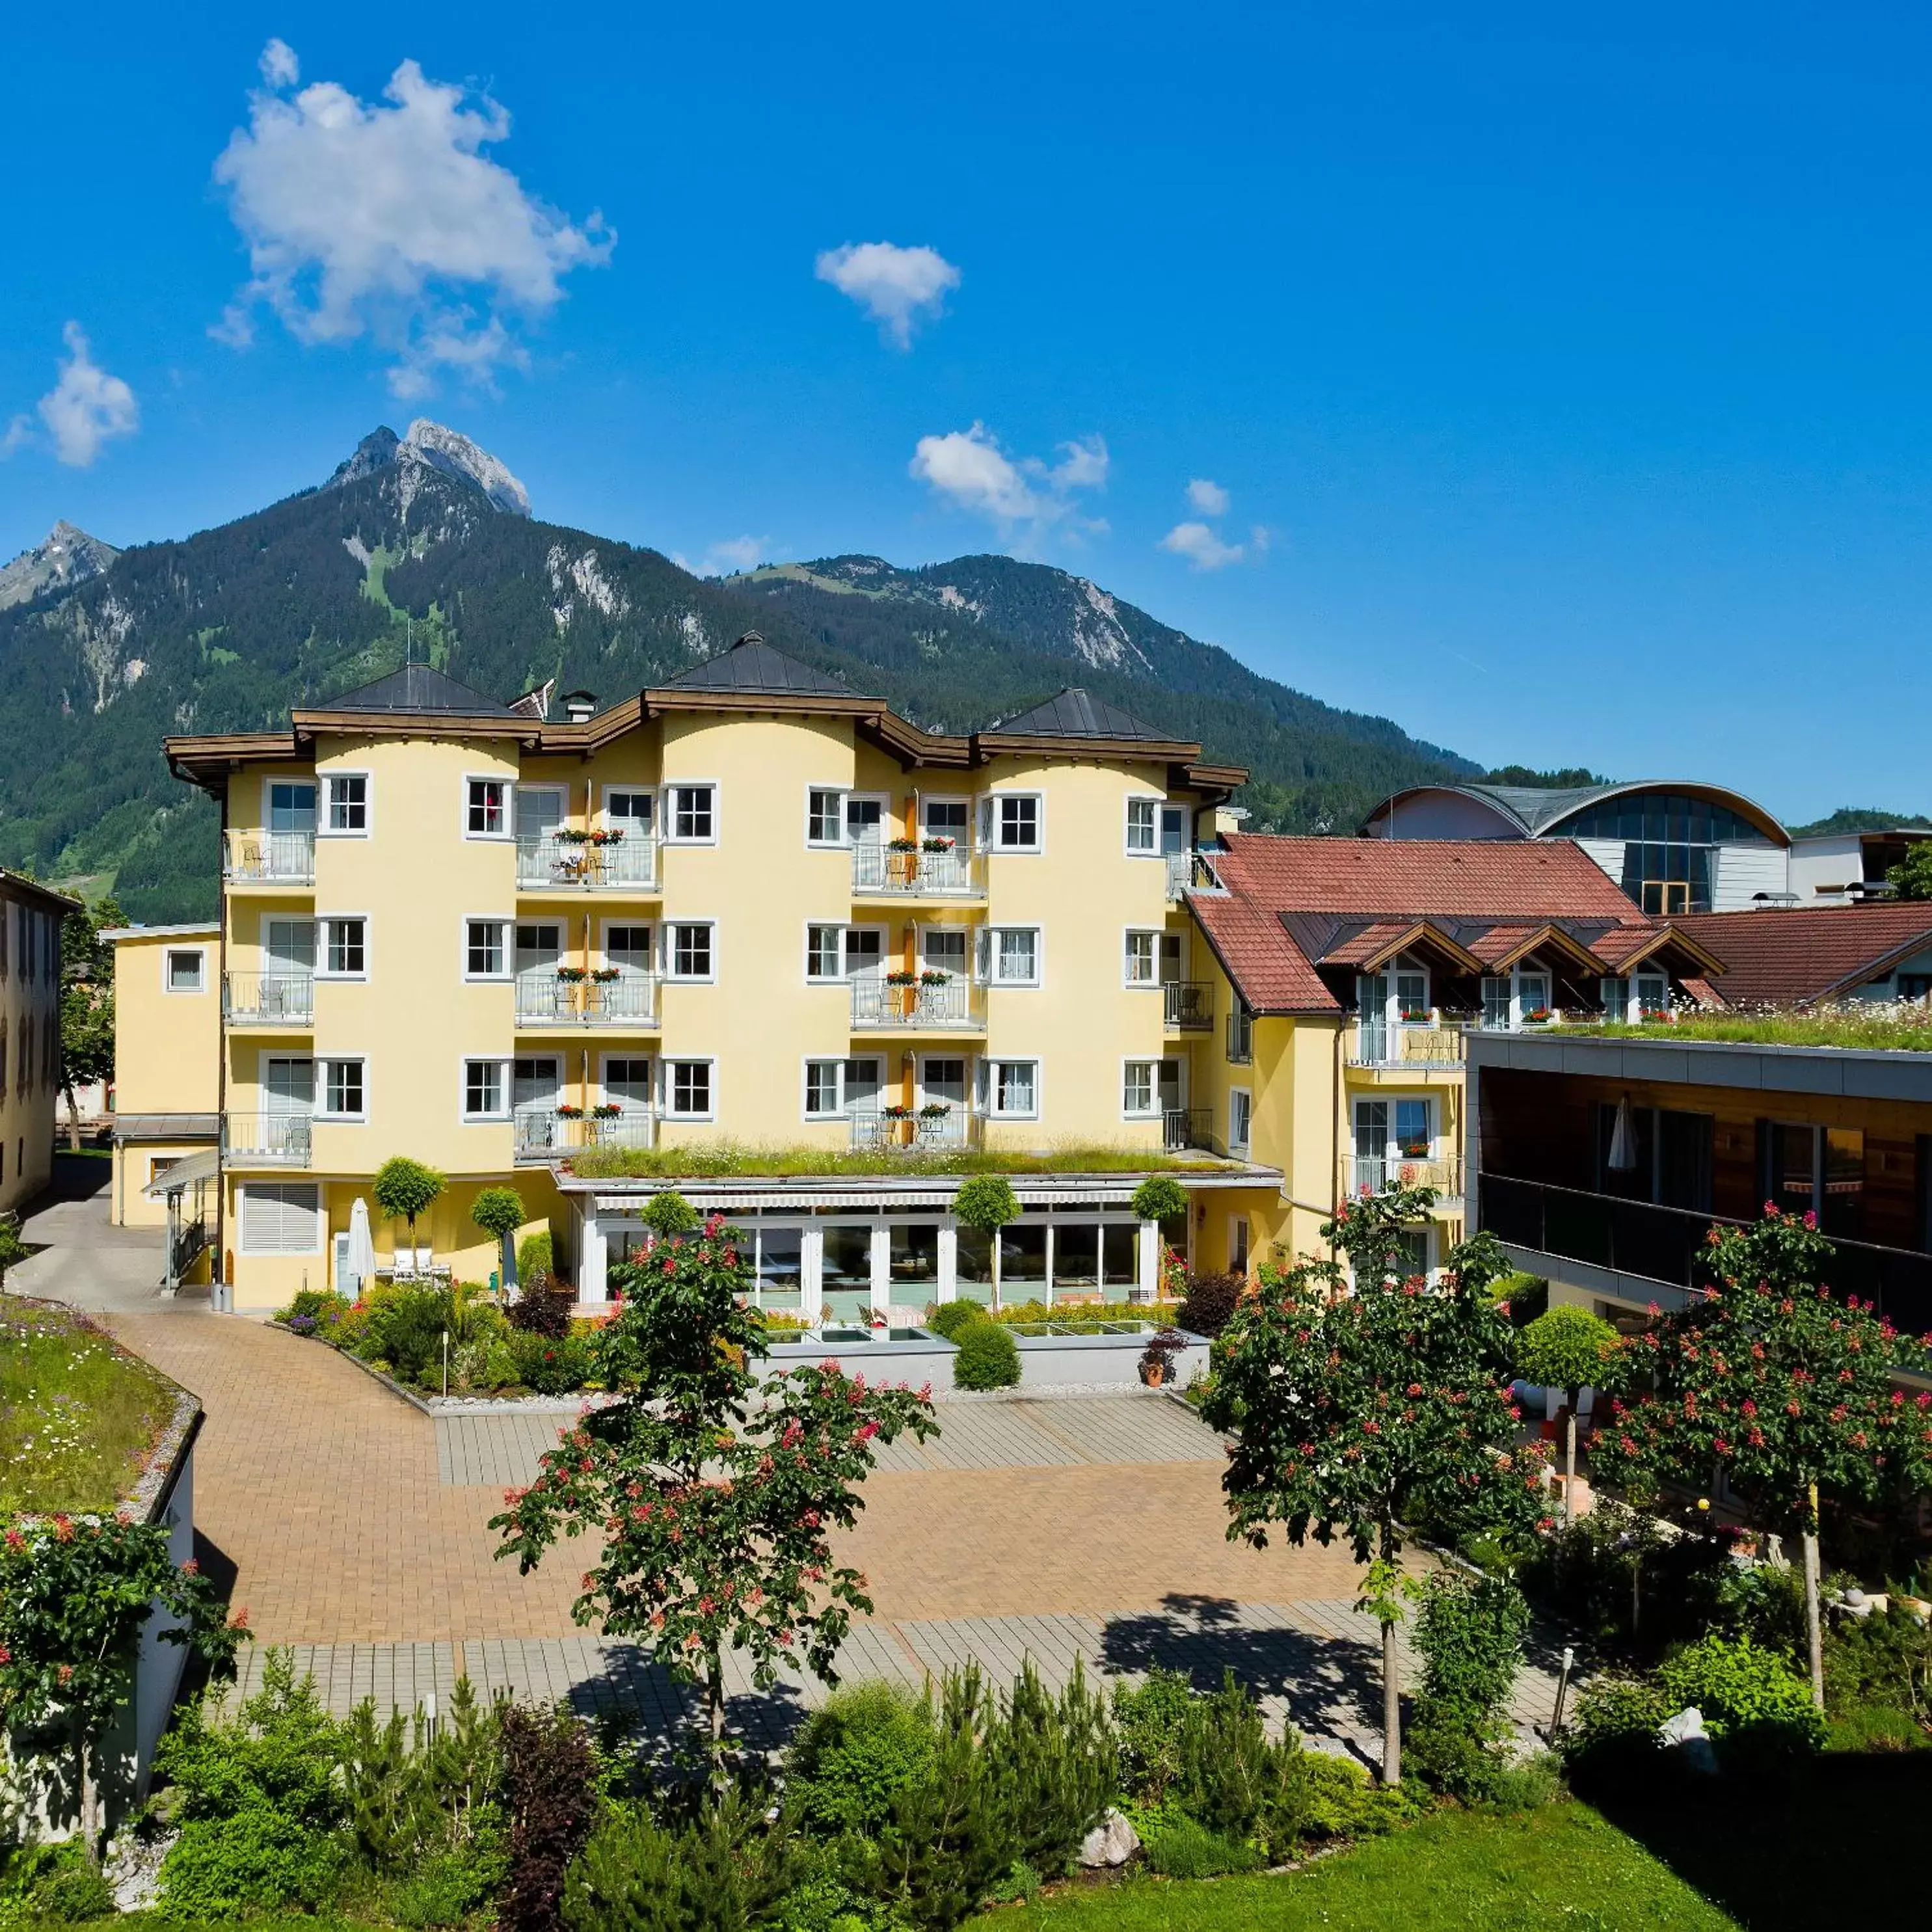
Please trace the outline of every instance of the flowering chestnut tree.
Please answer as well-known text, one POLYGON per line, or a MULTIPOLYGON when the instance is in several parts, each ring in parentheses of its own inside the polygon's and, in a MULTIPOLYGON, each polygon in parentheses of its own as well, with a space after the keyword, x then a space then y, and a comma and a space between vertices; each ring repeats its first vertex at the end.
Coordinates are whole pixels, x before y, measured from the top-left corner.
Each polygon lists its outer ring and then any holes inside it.
POLYGON ((704 1688, 714 1778, 724 1777, 724 1652, 748 1652, 755 1684, 768 1688, 782 1666, 795 1664, 835 1682, 834 1658, 854 1611, 871 1611, 863 1575, 832 1562, 830 1534, 855 1522, 876 1450, 908 1430, 922 1440, 938 1430, 928 1390, 873 1384, 830 1364, 760 1377, 756 1364, 767 1352, 762 1320, 743 1300, 751 1287, 749 1255, 738 1237, 715 1216, 686 1234, 662 1235, 640 1261, 622 1270, 622 1309, 593 1340, 598 1378, 618 1399, 586 1414, 544 1458, 530 1488, 506 1492, 498 1556, 514 1556, 526 1573, 560 1536, 602 1538, 572 1610, 578 1622, 640 1640, 675 1677, 704 1688))
POLYGON ((229 1671, 245 1631, 245 1612, 230 1623, 218 1591, 194 1563, 174 1564, 166 1526, 131 1520, 128 1516, 16 1518, 0 1535, 0 1732, 24 1744, 29 1754, 64 1761, 87 1854, 98 1857, 101 1831, 99 1747, 131 1695, 140 1636, 157 1607, 171 1622, 164 1640, 188 1646, 217 1672, 229 1671))
POLYGON ((1932 1481, 1932 1396, 1909 1394, 1892 1376, 1893 1367, 1932 1368, 1929 1343, 1900 1334, 1867 1303, 1831 1292, 1835 1251, 1809 1212, 1800 1218, 1766 1203, 1762 1219, 1750 1227, 1709 1230, 1708 1263, 1718 1285, 1680 1312, 1658 1312, 1650 1330, 1628 1343, 1630 1367, 1650 1382, 1650 1392, 1617 1403, 1592 1437, 1593 1465, 1610 1481, 1675 1482, 1701 1489, 1720 1471, 1758 1528, 1802 1532, 1813 1698, 1822 1708, 1823 1686, 1819 1618, 1818 1508, 1821 1494, 1844 1503, 1868 1502, 1889 1491, 1932 1481))
POLYGON ((1223 1481, 1232 1517, 1228 1535, 1265 1547, 1270 1526, 1280 1525, 1292 1542, 1346 1540, 1370 1570, 1362 1602, 1382 1625, 1385 1784, 1401 1776, 1400 1676, 1394 1636, 1407 1587, 1398 1559, 1418 1520, 1472 1528, 1525 1528, 1544 1522, 1546 1456, 1540 1444, 1518 1447, 1520 1414, 1508 1393, 1513 1330, 1489 1288, 1510 1267, 1495 1238, 1480 1234, 1453 1250, 1436 1286, 1406 1271, 1402 1228, 1426 1215, 1434 1197, 1429 1189, 1401 1189, 1343 1203, 1322 1233, 1352 1264, 1353 1285, 1340 1261, 1304 1258, 1289 1265, 1264 1264, 1255 1292, 1243 1298, 1216 1346, 1213 1391, 1203 1409, 1208 1421, 1234 1436, 1223 1481))

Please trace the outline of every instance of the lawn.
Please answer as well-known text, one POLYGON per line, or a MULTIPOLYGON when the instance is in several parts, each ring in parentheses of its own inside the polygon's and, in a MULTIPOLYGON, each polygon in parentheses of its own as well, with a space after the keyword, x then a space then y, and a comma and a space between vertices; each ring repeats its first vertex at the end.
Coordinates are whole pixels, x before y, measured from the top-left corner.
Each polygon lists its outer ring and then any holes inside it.
POLYGON ((584 1178, 705 1178, 737 1176, 836 1176, 1143 1173, 1224 1171, 1229 1164, 1205 1156, 1180 1157, 1146 1150, 1100 1145, 1072 1145, 1039 1153, 954 1150, 923 1154, 914 1150, 844 1151, 807 1145, 762 1147, 724 1144, 660 1148, 591 1148, 572 1155, 566 1166, 584 1178))
POLYGON ((1610 1037, 1671 1043, 1688 1040, 1748 1044, 1869 1048, 1932 1052, 1932 1010, 1914 1002, 1894 1006, 1854 1001, 1800 1012, 1681 1015, 1673 1023, 1634 1025, 1566 1025, 1561 1030, 1564 1036, 1610 1037))
POLYGON ((1715 1932, 1738 1924, 1587 1804, 1564 1801, 1530 1812, 1502 1816, 1451 1811, 1288 1875, 1184 1882, 1137 1879, 1111 1886, 1072 1886, 1030 1906, 997 1915, 1002 1932, 1295 1932, 1318 1927, 1335 1932, 1545 1932, 1552 1924, 1600 1932, 1660 1927, 1715 1932))
POLYGON ((152 1445, 173 1414, 178 1390, 150 1366, 122 1350, 99 1328, 70 1311, 0 1294, 0 1513, 108 1510, 128 1494, 152 1445))

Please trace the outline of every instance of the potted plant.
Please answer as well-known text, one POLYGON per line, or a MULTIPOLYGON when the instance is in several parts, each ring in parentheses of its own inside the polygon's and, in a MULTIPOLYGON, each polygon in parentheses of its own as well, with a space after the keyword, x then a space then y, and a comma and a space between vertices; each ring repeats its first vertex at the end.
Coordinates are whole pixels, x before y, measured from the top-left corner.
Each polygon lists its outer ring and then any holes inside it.
POLYGON ((593 970, 589 975, 592 982, 600 985, 608 985, 616 982, 621 976, 620 969, 610 965, 593 970))
POLYGON ((926 968, 918 974, 918 984, 923 988, 933 988, 950 984, 952 975, 943 969, 926 968))
POLYGON ((887 986, 899 988, 905 988, 913 986, 919 983, 919 974, 914 971, 903 970, 896 970, 887 973, 884 977, 887 986))
POLYGON ((620 1118, 623 1111, 620 1105, 615 1102, 607 1102, 597 1104, 591 1109, 591 1118, 598 1120, 613 1120, 620 1118))
POLYGON ((578 966, 560 966, 556 968, 556 977, 560 982, 565 985, 574 986, 583 983, 588 976, 586 968, 578 966))
POLYGON ((1160 1388, 1168 1378, 1174 1358, 1186 1346, 1185 1337, 1178 1330, 1168 1327, 1158 1330, 1149 1340, 1138 1361, 1142 1381, 1150 1388, 1160 1388))
POLYGON ((956 842, 948 835, 927 836, 920 842, 920 849, 925 853, 935 855, 949 853, 955 849, 956 842))
POLYGON ((1522 1015, 1523 1024, 1542 1024, 1548 1022, 1552 1016, 1550 1009, 1546 1006, 1539 1006, 1532 1009, 1526 1010, 1522 1015))
POLYGON ((625 836, 625 830, 622 826, 598 827, 590 834, 590 844, 598 846, 620 844, 625 836))
POLYGON ((934 1120, 948 1118, 952 1110, 950 1103, 931 1102, 922 1106, 919 1110, 919 1118, 928 1120, 934 1120))
POLYGON ((908 1120, 914 1118, 914 1111, 911 1107, 901 1104, 892 1104, 882 1108, 880 1111, 881 1118, 888 1120, 897 1122, 908 1120))
POLYGON ((558 1104, 555 1110, 556 1118, 565 1120, 580 1120, 584 1118, 584 1109, 580 1106, 567 1103, 558 1104))
POLYGON ((920 850, 920 842, 916 839, 907 837, 897 837, 886 842, 885 849, 890 852, 902 854, 914 854, 920 850))
POLYGON ((582 828, 571 826, 560 826, 553 829, 553 837, 560 844, 581 846, 590 842, 591 834, 582 828))

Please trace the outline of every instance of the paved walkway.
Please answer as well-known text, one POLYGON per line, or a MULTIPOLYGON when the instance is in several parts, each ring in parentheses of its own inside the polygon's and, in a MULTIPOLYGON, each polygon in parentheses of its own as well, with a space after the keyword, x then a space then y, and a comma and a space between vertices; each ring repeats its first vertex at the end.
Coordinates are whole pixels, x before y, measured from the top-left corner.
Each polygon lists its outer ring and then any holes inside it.
MULTIPOLYGON (((632 1710, 655 1726, 668 1722, 682 1697, 631 1645, 594 1639, 570 1619, 583 1555, 566 1544, 528 1578, 496 1558, 488 1522, 507 1486, 524 1484, 566 1418, 484 1414, 430 1420, 324 1346, 154 1292, 158 1237, 109 1230, 98 1199, 60 1202, 30 1223, 30 1236, 58 1244, 19 1272, 19 1286, 97 1309, 122 1340, 200 1395, 208 1414, 196 1454, 196 1520, 209 1567, 227 1574, 258 1637, 248 1667, 257 1672, 266 1644, 292 1644, 339 1710, 366 1696, 407 1708, 466 1674, 481 1688, 632 1710)), ((1211 1682, 1232 1665, 1268 1707, 1332 1746, 1366 1750, 1379 1721, 1375 1628, 1352 1611, 1358 1568, 1340 1548, 1254 1550, 1226 1539, 1220 1443, 1178 1404, 1142 1395, 946 1405, 938 1440, 890 1449, 865 1490, 866 1510, 838 1554, 867 1574, 877 1616, 855 1630, 842 1664, 848 1675, 916 1682, 970 1658, 1004 1683, 1027 1655, 1056 1684, 1080 1658, 1091 1672, 1135 1673, 1165 1661, 1211 1682)), ((734 1676, 737 1720, 752 1736, 775 1736, 820 1690, 791 1683, 762 1698, 734 1676)), ((1553 1685, 1542 1659, 1521 1678, 1520 1715, 1546 1719, 1553 1685)))

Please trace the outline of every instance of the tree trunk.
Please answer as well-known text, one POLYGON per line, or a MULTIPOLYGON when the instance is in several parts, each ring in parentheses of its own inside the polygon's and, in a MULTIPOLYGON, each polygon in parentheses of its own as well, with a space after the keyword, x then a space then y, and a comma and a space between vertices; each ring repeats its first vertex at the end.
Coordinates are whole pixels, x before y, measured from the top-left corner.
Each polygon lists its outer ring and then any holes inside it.
POLYGON ((1382 1783, 1390 1788, 1400 1784, 1401 1776, 1401 1724, 1400 1669, 1397 1654, 1395 1622, 1391 1620, 1382 1623, 1383 1718, 1384 1738, 1382 1783))
POLYGON ((92 1753, 84 1730, 76 1723, 74 1728, 78 1778, 80 1833, 88 1862, 98 1868, 100 1852, 99 1796, 94 1776, 92 1753))
POLYGON ((76 1096, 71 1082, 63 1083, 68 1114, 69 1152, 77 1154, 81 1151, 81 1131, 76 1096))
POLYGON ((1574 1493, 1576 1476, 1576 1412, 1580 1392, 1573 1390, 1566 1392, 1569 1397, 1566 1432, 1565 1476, 1563 1520, 1566 1530, 1573 1526, 1575 1514, 1574 1493))
POLYGON ((1802 1544, 1808 1649, 1813 1702, 1821 1712, 1825 1708, 1825 1696, 1820 1606, 1820 1565, 1818 1532, 1818 1494, 1815 1482, 1808 1487, 1808 1508, 1802 1544))
POLYGON ((720 1654, 713 1649, 707 1662, 706 1696, 712 1780, 715 1788, 722 1793, 728 1785, 724 1758, 724 1746, 725 1699, 720 1654))

